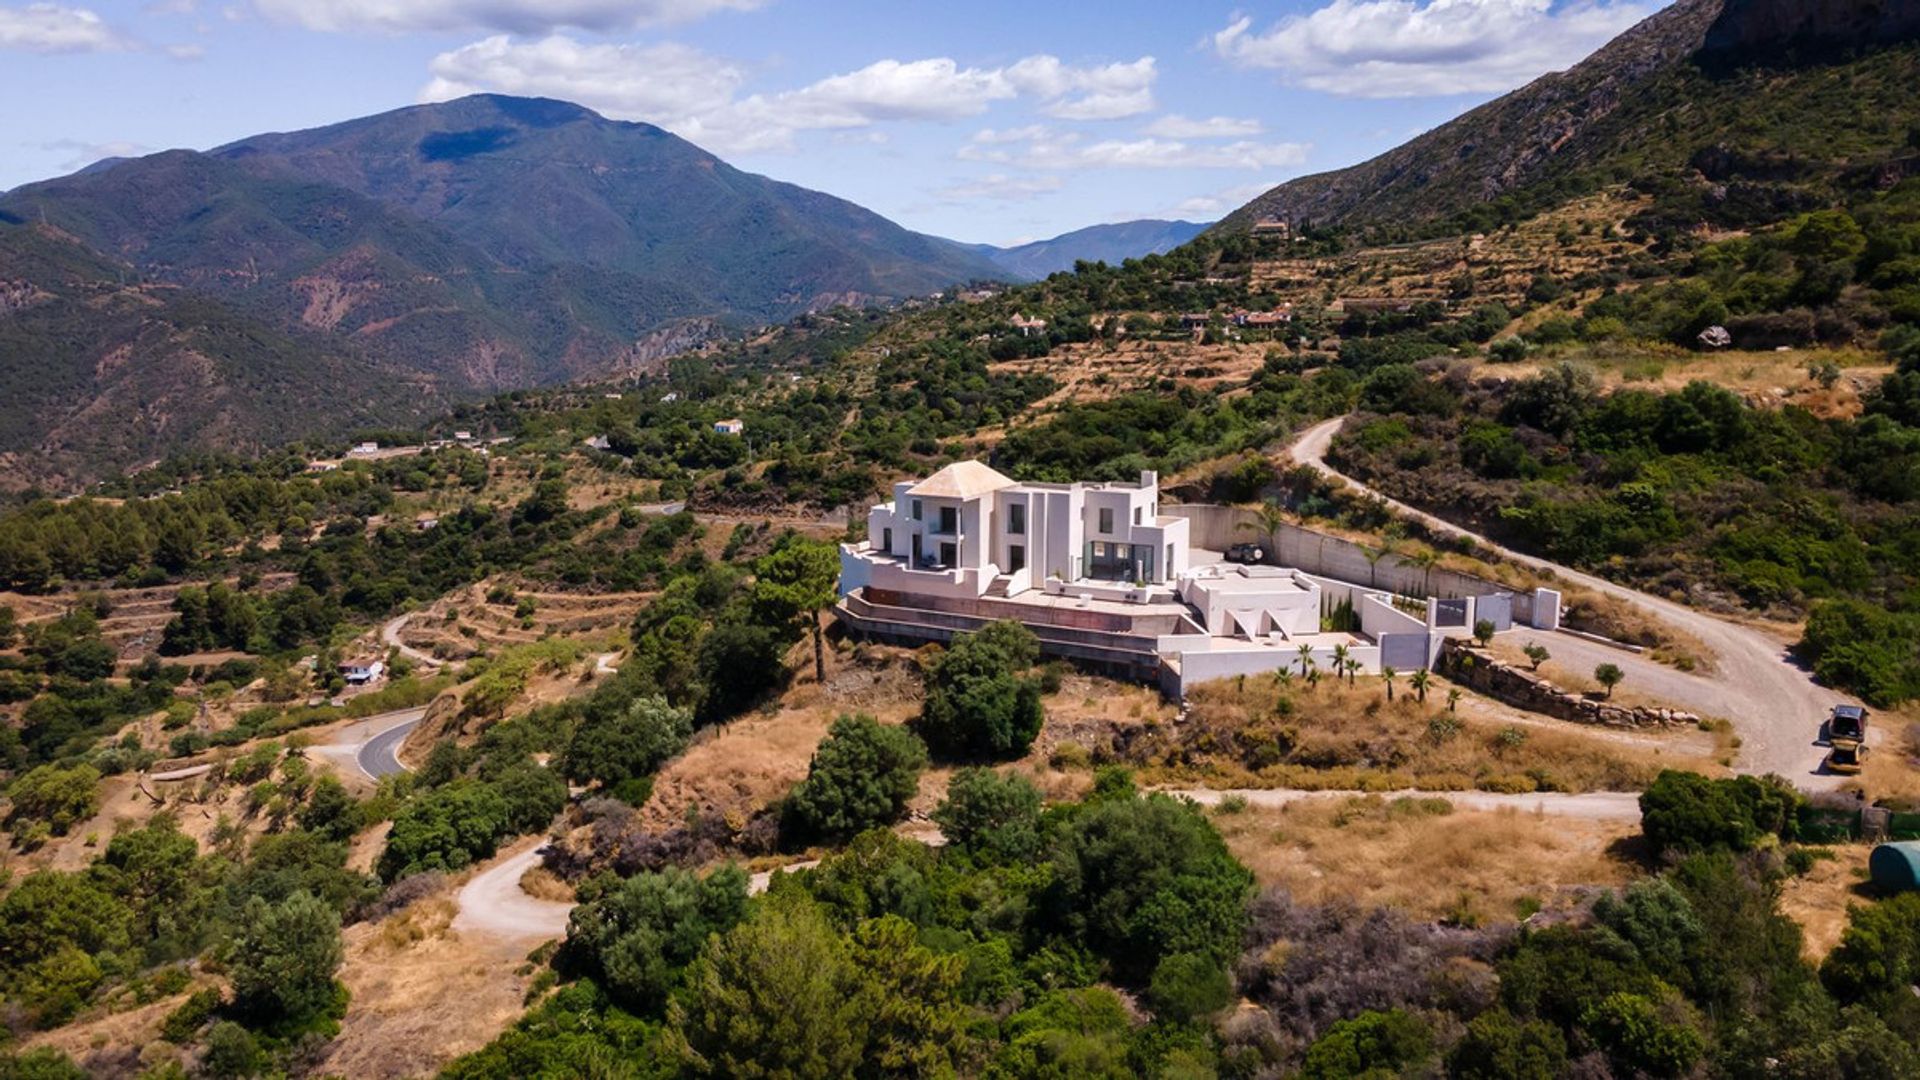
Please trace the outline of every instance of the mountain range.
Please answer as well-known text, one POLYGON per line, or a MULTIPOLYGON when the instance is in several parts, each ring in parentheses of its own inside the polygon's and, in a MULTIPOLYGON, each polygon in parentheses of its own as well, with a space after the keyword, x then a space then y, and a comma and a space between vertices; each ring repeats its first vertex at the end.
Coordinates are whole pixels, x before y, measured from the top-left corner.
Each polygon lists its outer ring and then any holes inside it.
MULTIPOLYGON (((409 422, 484 393, 634 372, 711 339, 837 304, 884 304, 977 280, 1038 279, 1084 260, 1113 262, 1178 246, 1204 227, 1187 222, 1121 222, 1004 250, 914 233, 845 200, 741 171, 657 126, 610 120, 566 102, 482 94, 301 132, 261 135, 203 152, 178 150, 109 162, 0 195, 0 487, 85 481, 182 448, 246 449, 309 435, 339 439, 357 426, 409 422)), ((1545 76, 1366 163, 1282 184, 1211 227, 1227 234, 1273 218, 1367 242, 1484 231, 1605 188, 1635 188, 1667 234, 1759 226, 1920 175, 1920 0, 1677 0, 1569 70, 1545 76)))
POLYGON ((1003 271, 1023 280, 1040 280, 1054 273, 1072 271, 1078 262, 1104 262, 1117 265, 1127 259, 1168 252, 1183 245, 1206 230, 1205 224, 1174 220, 1143 219, 1088 227, 1047 239, 1010 247, 981 245, 974 247, 1003 271))
POLYGON ((1104 226, 1012 250, 967 245, 913 232, 843 199, 744 172, 656 126, 609 120, 577 104, 479 94, 300 132, 258 135, 204 152, 177 150, 105 162, 0 196, 0 329, 15 346, 0 357, 0 380, 20 388, 0 410, 0 454, 13 454, 9 482, 82 479, 182 447, 247 449, 267 438, 339 434, 354 423, 398 422, 478 394, 630 372, 719 336, 836 305, 887 304, 971 281, 1037 278, 1085 258, 1117 260, 1178 245, 1198 227, 1159 222, 1104 226))

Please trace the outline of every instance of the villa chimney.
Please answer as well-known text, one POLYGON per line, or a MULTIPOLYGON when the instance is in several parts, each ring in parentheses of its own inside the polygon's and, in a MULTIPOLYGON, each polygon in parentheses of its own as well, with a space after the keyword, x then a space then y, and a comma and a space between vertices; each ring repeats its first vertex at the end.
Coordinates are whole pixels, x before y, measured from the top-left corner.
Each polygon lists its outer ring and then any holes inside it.
POLYGON ((1157 472, 1152 470, 1143 470, 1140 475, 1139 486, 1143 489, 1153 488, 1157 486, 1157 472))

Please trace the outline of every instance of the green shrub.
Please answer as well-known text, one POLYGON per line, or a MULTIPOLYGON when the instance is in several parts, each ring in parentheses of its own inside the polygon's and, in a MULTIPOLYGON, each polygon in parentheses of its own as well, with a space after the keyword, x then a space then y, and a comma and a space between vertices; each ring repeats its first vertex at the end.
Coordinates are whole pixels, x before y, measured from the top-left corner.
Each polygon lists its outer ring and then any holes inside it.
POLYGON ((1400 1010, 1364 1012, 1354 1018, 1334 1023, 1308 1048, 1300 1074, 1303 1080, 1346 1080, 1363 1077, 1388 1077, 1400 1075, 1433 1055, 1433 1037, 1426 1024, 1418 1018, 1400 1010))
POLYGON ((972 634, 957 635, 950 648, 934 660, 927 671, 925 700, 914 729, 941 755, 964 760, 999 760, 1024 755, 1039 731, 1044 717, 1039 680, 1027 674, 1039 656, 1038 642, 1029 629, 1007 620, 972 634))
POLYGON ((903 727, 883 725, 868 715, 841 716, 816 750, 807 777, 788 798, 788 809, 804 835, 843 840, 867 829, 887 825, 898 820, 917 788, 919 775, 927 762, 926 749, 917 736, 903 727))

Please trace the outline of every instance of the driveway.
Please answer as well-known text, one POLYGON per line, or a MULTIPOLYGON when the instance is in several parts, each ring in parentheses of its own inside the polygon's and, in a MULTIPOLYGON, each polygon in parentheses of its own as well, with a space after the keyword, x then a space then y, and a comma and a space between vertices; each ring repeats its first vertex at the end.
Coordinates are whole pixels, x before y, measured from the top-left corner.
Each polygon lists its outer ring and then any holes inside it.
POLYGON ((1699 713, 1728 718, 1742 742, 1735 764, 1739 771, 1754 774, 1777 773, 1805 789, 1831 790, 1844 779, 1820 771, 1825 751, 1813 744, 1820 724, 1832 706, 1853 699, 1815 684, 1808 673, 1789 658, 1784 643, 1760 631, 1508 548, 1436 516, 1387 497, 1330 467, 1324 457, 1345 416, 1320 423, 1302 433, 1289 449, 1293 459, 1368 496, 1378 498, 1401 515, 1418 521, 1438 533, 1464 537, 1508 559, 1630 604, 1701 641, 1716 657, 1716 670, 1708 676, 1685 674, 1630 654, 1557 633, 1543 645, 1577 671, 1605 661, 1619 665, 1633 685, 1646 694, 1671 698, 1674 704, 1699 713))

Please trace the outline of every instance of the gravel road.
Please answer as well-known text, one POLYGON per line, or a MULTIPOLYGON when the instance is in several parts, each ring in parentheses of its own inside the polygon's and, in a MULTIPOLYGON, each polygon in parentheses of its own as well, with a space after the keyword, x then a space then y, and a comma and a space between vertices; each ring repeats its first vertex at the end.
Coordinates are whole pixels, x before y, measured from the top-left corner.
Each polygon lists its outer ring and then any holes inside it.
POLYGON ((1608 661, 1620 665, 1629 683, 1645 694, 1666 698, 1689 711, 1728 718, 1742 742, 1735 767, 1750 774, 1776 773, 1809 790, 1836 788, 1843 778, 1821 771, 1824 750, 1813 742, 1820 724, 1832 705, 1852 699, 1814 684, 1808 673, 1791 660, 1783 643, 1761 631, 1508 548, 1429 513, 1389 498, 1327 465, 1325 455, 1345 416, 1318 424, 1300 435, 1290 449, 1293 460, 1387 503, 1395 511, 1441 533, 1464 536, 1510 560, 1626 602, 1700 640, 1716 657, 1716 670, 1707 675, 1683 673, 1651 660, 1558 633, 1545 643, 1556 659, 1577 667, 1608 661))

